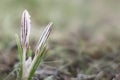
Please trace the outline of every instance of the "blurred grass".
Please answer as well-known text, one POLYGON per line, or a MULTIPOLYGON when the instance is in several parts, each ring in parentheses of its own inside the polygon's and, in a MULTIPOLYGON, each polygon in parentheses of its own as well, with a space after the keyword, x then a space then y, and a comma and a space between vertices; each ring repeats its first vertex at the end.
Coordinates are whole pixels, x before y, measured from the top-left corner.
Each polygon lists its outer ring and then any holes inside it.
POLYGON ((0 45, 0 49, 7 47, 7 44, 12 41, 15 41, 14 38, 15 33, 19 33, 20 29, 20 24, 21 14, 24 9, 28 9, 32 17, 31 16, 32 23, 33 37, 35 37, 37 33, 40 33, 38 28, 44 26, 49 22, 51 21, 54 23, 53 38, 58 38, 57 34, 64 38, 65 37, 61 35, 68 34, 71 32, 73 32, 79 35, 77 36, 81 38, 82 38, 81 35, 84 34, 92 38, 94 42, 95 39, 103 40, 110 34, 114 36, 116 36, 116 34, 118 38, 120 27, 119 28, 120 16, 120 4, 119 6, 120 1, 118 0, 74 0, 68 1, 70 0, 5 0, 1 0, 0 3, 0 45), (77 33, 76 29, 77 30, 79 30, 82 32, 77 31, 79 32, 77 33))

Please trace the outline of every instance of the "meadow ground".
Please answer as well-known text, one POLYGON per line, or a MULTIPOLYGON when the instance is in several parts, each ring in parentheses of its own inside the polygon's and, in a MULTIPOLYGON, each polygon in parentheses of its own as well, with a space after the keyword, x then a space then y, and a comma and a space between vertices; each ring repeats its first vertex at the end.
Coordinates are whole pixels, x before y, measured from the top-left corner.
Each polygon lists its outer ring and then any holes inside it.
POLYGON ((14 80, 17 76, 18 72, 16 67, 19 62, 18 58, 16 42, 15 37, 15 33, 20 34, 20 25, 22 10, 27 9, 31 15, 32 25, 30 41, 31 49, 32 47, 33 50, 37 40, 38 40, 42 30, 49 22, 53 22, 53 24, 52 28, 53 28, 52 32, 48 41, 48 52, 44 60, 38 69, 35 76, 33 80, 89 80, 119 80, 120 78, 120 7, 120 1, 118 0, 70 0, 72 1, 66 0, 51 0, 53 1, 47 0, 32 0, 26 1, 22 0, 18 1, 14 0, 5 0, 0 2, 0 57, 0 80, 6 79, 7 80, 14 80))

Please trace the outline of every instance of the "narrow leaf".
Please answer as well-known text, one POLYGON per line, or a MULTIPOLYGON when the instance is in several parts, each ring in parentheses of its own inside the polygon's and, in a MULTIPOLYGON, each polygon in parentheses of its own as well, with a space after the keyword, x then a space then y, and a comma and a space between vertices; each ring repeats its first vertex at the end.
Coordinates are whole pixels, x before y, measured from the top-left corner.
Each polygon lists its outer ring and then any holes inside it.
POLYGON ((23 63, 22 59, 23 61, 22 57, 23 59, 22 49, 19 37, 16 33, 16 40, 18 49, 18 53, 20 62, 20 69, 19 74, 20 80, 22 80, 22 71, 23 73, 22 68, 22 61, 23 63))
POLYGON ((38 67, 44 57, 44 56, 46 53, 46 47, 44 47, 40 54, 42 55, 38 55, 32 68, 29 75, 29 79, 27 80, 32 80, 32 78, 34 75, 34 74, 38 67))

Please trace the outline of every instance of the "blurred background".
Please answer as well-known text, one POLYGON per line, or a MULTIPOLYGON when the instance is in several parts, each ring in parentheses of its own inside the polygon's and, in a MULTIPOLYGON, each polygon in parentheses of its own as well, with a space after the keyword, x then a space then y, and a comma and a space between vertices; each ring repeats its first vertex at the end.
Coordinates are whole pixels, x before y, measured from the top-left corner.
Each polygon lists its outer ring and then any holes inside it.
POLYGON ((91 76, 91 74, 95 74, 97 75, 102 71, 104 76, 100 77, 100 80, 104 79, 105 80, 112 80, 113 78, 116 80, 118 78, 114 77, 120 73, 120 58, 120 23, 120 1, 118 0, 1 0, 0 3, 0 55, 1 53, 0 63, 1 71, 7 72, 7 74, 13 69, 13 65, 16 63, 17 57, 15 34, 20 34, 21 18, 22 12, 26 9, 28 10, 31 16, 32 27, 31 32, 31 47, 34 48, 34 46, 38 40, 40 36, 41 32, 49 22, 53 22, 53 24, 52 28, 53 28, 52 32, 48 41, 49 49, 49 51, 46 57, 45 62, 50 61, 56 61, 57 63, 53 62, 50 62, 49 65, 56 67, 60 69, 62 68, 63 73, 68 74, 69 74, 71 78, 69 79, 61 79, 64 80, 69 80, 74 78, 80 80, 81 73, 82 74, 91 76))

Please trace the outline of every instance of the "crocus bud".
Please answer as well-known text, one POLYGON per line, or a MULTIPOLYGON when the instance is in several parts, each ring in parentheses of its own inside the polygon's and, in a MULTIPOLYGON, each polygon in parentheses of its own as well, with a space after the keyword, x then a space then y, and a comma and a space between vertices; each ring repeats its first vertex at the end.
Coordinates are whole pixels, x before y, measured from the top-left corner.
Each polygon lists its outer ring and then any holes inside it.
POLYGON ((39 53, 40 48, 44 45, 51 31, 51 27, 52 23, 49 23, 42 33, 40 38, 36 46, 36 50, 35 53, 39 53))
POLYGON ((31 23, 30 16, 27 10, 24 10, 22 15, 21 24, 21 41, 22 47, 24 47, 28 48, 29 42, 29 38, 31 26, 31 23))

